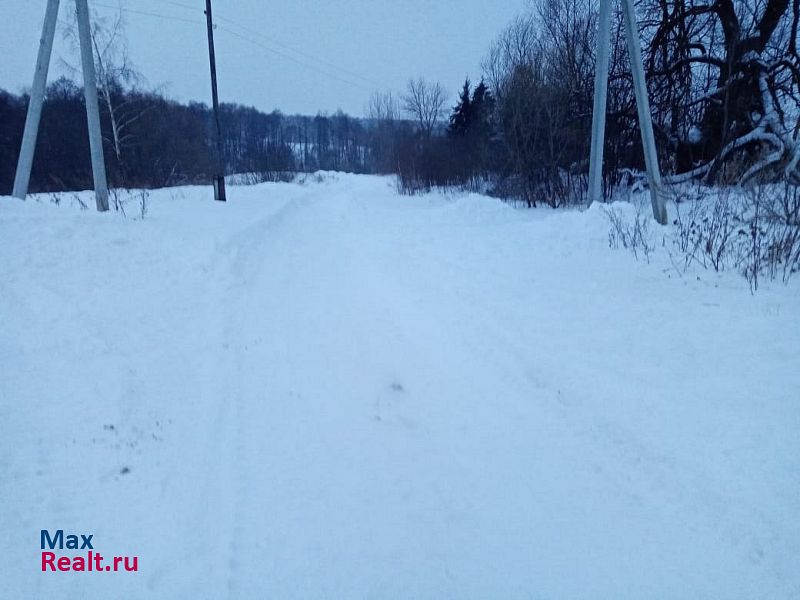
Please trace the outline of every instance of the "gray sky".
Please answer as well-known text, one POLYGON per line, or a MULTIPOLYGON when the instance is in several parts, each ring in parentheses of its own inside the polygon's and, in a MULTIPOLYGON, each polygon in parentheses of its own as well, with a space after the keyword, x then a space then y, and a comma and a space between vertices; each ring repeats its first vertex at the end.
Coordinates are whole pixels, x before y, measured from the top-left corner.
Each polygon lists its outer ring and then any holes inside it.
MULTIPOLYGON (((452 104, 465 76, 480 78, 480 63, 494 37, 525 6, 522 0, 214 0, 220 100, 252 105, 267 111, 277 108, 286 113, 342 110, 360 116, 372 91, 379 88, 401 90, 410 76, 438 80, 450 91, 452 104)), ((130 56, 150 87, 164 86, 164 92, 173 99, 211 102, 204 9, 204 0, 88 0, 100 16, 113 17, 120 2, 123 7, 130 56)), ((0 87, 16 93, 30 86, 46 0, 4 0, 6 18, 0 20, 0 87)), ((59 58, 78 64, 68 44, 63 41, 59 31, 51 65, 50 80, 65 72, 59 58)), ((72 0, 61 0, 61 22, 74 7, 72 0)))

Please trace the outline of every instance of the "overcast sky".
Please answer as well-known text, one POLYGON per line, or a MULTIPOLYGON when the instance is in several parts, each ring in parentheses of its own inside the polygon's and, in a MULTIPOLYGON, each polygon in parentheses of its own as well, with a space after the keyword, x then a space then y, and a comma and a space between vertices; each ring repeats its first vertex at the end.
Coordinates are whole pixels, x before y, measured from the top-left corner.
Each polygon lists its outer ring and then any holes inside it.
MULTIPOLYGON (((400 90, 409 78, 420 76, 441 82, 451 94, 452 104, 465 76, 480 78, 480 63, 494 37, 525 6, 522 0, 214 0, 219 89, 221 100, 251 105, 267 111, 277 108, 286 113, 314 114, 319 110, 332 112, 339 108, 360 116, 372 91, 378 88, 400 90)), ((210 103, 210 92, 204 0, 122 0, 130 57, 150 87, 161 87, 168 96, 180 100, 199 100, 210 103)), ((30 86, 46 0, 3 0, 5 18, 0 21, 0 87, 16 93, 30 86)), ((58 31, 49 80, 65 72, 61 59, 77 64, 71 50, 58 31)), ((89 0, 99 15, 113 17, 120 0, 89 0)), ((61 24, 74 7, 73 0, 61 0, 61 24)))

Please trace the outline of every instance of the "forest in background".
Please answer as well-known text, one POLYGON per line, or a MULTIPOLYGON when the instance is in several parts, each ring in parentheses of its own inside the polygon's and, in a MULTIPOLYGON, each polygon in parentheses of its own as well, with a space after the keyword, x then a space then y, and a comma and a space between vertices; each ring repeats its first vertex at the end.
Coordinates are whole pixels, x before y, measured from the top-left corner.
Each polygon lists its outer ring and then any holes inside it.
MULTIPOLYGON (((285 178, 296 172, 324 169, 366 173, 398 174, 402 190, 412 193, 440 185, 479 189, 534 205, 542 201, 553 206, 584 201, 588 163, 596 39, 596 3, 591 0, 536 0, 499 34, 487 53, 479 79, 464 82, 454 106, 451 92, 441 83, 412 78, 403 92, 377 91, 367 101, 366 118, 355 118, 343 113, 294 116, 223 103, 221 115, 225 172, 244 173, 254 181, 285 178)), ((800 183, 800 58, 797 40, 800 0, 641 0, 636 3, 660 162, 668 183, 694 180, 721 185, 776 180, 800 183)), ((209 182, 214 165, 210 109, 203 103, 181 104, 140 85, 124 49, 124 36, 118 24, 95 29, 96 65, 110 186, 152 187, 209 182)), ((66 77, 48 85, 30 191, 82 189, 92 187, 82 88, 66 77)), ((617 185, 640 181, 643 164, 636 110, 621 14, 613 15, 604 178, 608 193, 617 185)), ((0 193, 10 193, 28 98, 0 91, 0 193)))
MULTIPOLYGON (((185 104, 168 99, 158 93, 117 88, 110 93, 116 124, 112 124, 111 109, 101 110, 109 184, 113 187, 157 187, 210 182, 215 168, 212 140, 212 112, 206 104, 193 102, 185 104)), ((222 103, 220 112, 226 173, 247 173, 255 179, 284 178, 287 173, 338 170, 358 173, 381 172, 372 157, 370 129, 368 122, 343 114, 308 116, 286 116, 277 111, 265 113, 251 107, 222 103)), ((48 85, 31 180, 31 192, 90 189, 92 182, 83 90, 70 79, 62 78, 48 85)), ((10 193, 25 117, 27 98, 0 91, 0 193, 10 193)))

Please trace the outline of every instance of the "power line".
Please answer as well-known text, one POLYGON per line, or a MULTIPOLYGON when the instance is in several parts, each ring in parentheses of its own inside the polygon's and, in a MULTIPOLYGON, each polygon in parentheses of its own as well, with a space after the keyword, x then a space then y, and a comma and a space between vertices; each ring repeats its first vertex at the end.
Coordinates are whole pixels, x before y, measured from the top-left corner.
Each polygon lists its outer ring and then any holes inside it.
MULTIPOLYGON (((351 79, 356 78, 380 87, 386 87, 374 81, 306 53, 281 44, 247 27, 240 25, 229 19, 217 16, 217 21, 224 21, 251 34, 245 35, 230 28, 216 23, 214 27, 232 36, 294 63, 300 66, 314 71, 328 77, 366 92, 370 92, 374 90, 351 79), (262 38, 274 44, 306 57, 351 76, 351 78, 342 77, 318 66, 271 47, 254 37, 262 38)), ((93 2, 94 6, 155 18, 175 21, 199 25, 206 25, 202 21, 159 13, 128 8, 120 5, 116 6, 99 2, 93 2)), ((161 0, 161 4, 169 4, 189 10, 196 11, 192 6, 171 0, 161 0)))
POLYGON ((198 7, 179 2, 172 0, 159 0, 159 4, 169 4, 178 7, 193 11, 199 11, 198 7))
POLYGON ((197 20, 151 12, 128 8, 123 6, 116 6, 93 1, 93 6, 117 10, 128 13, 137 14, 157 18, 195 24, 204 25, 204 22, 197 20))
POLYGON ((248 37, 221 25, 217 25, 217 28, 241 40, 245 41, 271 53, 282 57, 304 67, 315 71, 328 77, 368 92, 374 91, 372 89, 350 80, 338 76, 312 64, 306 63, 296 58, 282 52, 269 47, 259 41, 248 37))
POLYGON ((218 20, 225 22, 246 32, 251 35, 262 38, 275 45, 289 51, 294 52, 306 58, 313 60, 347 75, 361 80, 372 85, 379 87, 387 87, 376 81, 367 77, 362 76, 357 73, 336 65, 325 60, 303 51, 284 44, 260 32, 239 24, 231 20, 224 17, 218 17, 218 20))
MULTIPOLYGON (((217 15, 215 20, 225 23, 246 33, 251 37, 255 37, 289 52, 293 53, 337 71, 351 79, 356 79, 379 88, 389 88, 380 82, 335 64, 329 61, 284 43, 261 32, 241 24, 232 19, 217 15)), ((175 0, 159 0, 159 4, 167 4, 193 12, 199 10, 198 8, 175 0)), ((315 68, 295 59, 290 59, 304 66, 315 68)), ((284 57, 286 56, 271 49, 269 51, 284 57)), ((215 27, 223 28, 219 23, 215 27)))

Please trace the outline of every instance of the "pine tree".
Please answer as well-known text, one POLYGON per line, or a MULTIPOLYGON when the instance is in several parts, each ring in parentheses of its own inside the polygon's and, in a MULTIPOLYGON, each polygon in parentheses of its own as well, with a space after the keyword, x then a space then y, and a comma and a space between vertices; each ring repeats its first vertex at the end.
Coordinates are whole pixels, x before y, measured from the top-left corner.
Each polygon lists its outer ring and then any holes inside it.
POLYGON ((482 79, 478 86, 474 89, 470 105, 470 113, 468 119, 468 129, 472 135, 481 139, 488 137, 491 133, 491 121, 494 108, 494 97, 482 79))
POLYGON ((470 127, 470 123, 472 111, 472 104, 470 98, 470 80, 467 78, 460 94, 458 104, 453 108, 453 112, 450 118, 450 124, 448 128, 448 135, 455 137, 462 137, 466 136, 470 127))

